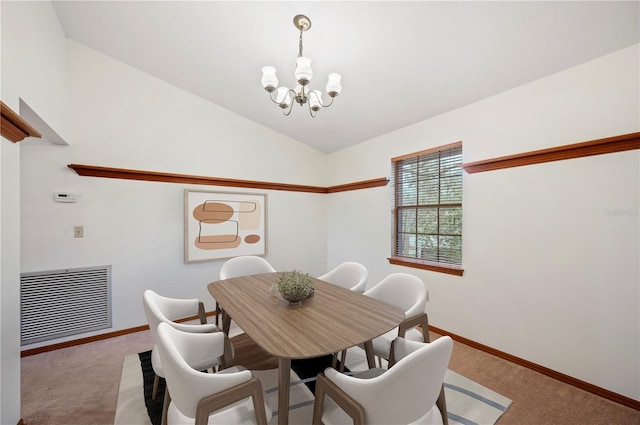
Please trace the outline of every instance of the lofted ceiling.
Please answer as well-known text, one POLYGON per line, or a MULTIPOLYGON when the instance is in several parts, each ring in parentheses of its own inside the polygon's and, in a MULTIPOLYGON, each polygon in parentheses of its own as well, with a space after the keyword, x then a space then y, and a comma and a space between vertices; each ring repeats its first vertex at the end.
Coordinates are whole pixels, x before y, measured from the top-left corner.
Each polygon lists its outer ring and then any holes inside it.
POLYGON ((590 1, 489 1, 339 1, 54 1, 54 7, 67 37, 321 151, 332 152, 463 106, 640 42, 640 2, 590 1), (313 25, 304 35, 304 54, 312 59, 313 77, 310 87, 324 91, 328 72, 342 73, 343 90, 330 108, 321 110, 316 118, 311 118, 307 108, 295 104, 291 116, 285 117, 279 107, 270 101, 260 82, 262 65, 276 66, 281 85, 293 86, 299 33, 292 23, 295 14, 306 14, 313 25))

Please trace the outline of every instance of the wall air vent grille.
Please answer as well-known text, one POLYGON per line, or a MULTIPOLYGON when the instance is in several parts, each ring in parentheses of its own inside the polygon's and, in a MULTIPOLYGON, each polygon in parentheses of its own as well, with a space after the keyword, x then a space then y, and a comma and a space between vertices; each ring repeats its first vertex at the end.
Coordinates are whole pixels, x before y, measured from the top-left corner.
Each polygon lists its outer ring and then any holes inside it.
POLYGON ((111 327, 111 266, 104 266, 56 270, 21 274, 20 304, 21 324, 21 345, 25 345, 107 328, 111 327))

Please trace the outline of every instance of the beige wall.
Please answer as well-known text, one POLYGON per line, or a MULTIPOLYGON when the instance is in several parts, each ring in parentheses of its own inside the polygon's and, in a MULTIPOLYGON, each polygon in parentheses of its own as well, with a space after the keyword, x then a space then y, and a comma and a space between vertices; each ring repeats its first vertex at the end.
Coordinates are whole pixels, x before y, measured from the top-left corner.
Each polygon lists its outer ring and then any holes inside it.
POLYGON ((198 263, 184 263, 184 189, 267 193, 267 259, 279 270, 295 268, 318 274, 325 272, 326 256, 325 196, 316 194, 81 177, 65 166, 71 163, 229 178, 324 186, 326 158, 324 154, 75 42, 68 41, 70 80, 70 118, 73 124, 66 146, 25 143, 21 151, 22 272, 111 264, 112 268, 113 329, 122 329, 146 324, 140 304, 143 291, 149 287, 169 296, 201 298, 209 311, 215 306, 205 284, 217 279, 223 259, 198 263), (73 204, 55 203, 52 197, 56 191, 76 192, 80 200, 73 204), (84 239, 73 238, 73 226, 84 226, 84 239))
MULTIPOLYGON (((389 265, 386 259, 390 254, 390 188, 369 190, 354 194, 331 194, 328 203, 328 265, 353 256, 369 267, 372 285, 391 272, 410 272, 423 279, 430 293, 428 308, 430 324, 634 399, 640 400, 640 315, 639 236, 640 152, 632 151, 475 174, 463 174, 463 278, 389 265)), ((640 46, 636 45, 618 52, 330 155, 328 168, 331 184, 389 176, 391 157, 463 140, 463 163, 472 161, 640 131, 640 46)))

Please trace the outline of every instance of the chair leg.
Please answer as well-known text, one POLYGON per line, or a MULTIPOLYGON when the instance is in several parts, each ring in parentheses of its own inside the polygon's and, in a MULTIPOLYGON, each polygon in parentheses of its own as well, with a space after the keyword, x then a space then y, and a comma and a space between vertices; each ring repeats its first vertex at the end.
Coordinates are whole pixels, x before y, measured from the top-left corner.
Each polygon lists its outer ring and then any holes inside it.
POLYGON ((155 400, 157 396, 159 381, 159 376, 156 374, 155 374, 153 386, 152 395, 152 400, 155 400))
POLYGON ((330 398, 351 418, 353 425, 365 425, 365 413, 363 407, 333 382, 328 379, 322 372, 316 377, 316 388, 312 421, 312 425, 323 425, 322 419, 324 408, 324 401, 326 397, 330 398))
POLYGON ((198 314, 199 318, 201 324, 205 324, 207 323, 206 312, 203 302, 199 302, 198 310, 198 314))
POLYGON ((222 311, 222 329, 224 333, 228 336, 229 335, 231 320, 233 319, 224 311, 222 311))
POLYGON ((219 370, 225 369, 231 367, 233 363, 233 358, 234 356, 233 351, 233 347, 231 342, 227 335, 225 335, 224 340, 224 350, 223 355, 221 358, 221 363, 218 369, 219 370))
POLYGON ((219 320, 220 312, 220 307, 217 301, 216 300, 215 309, 216 314, 215 317, 215 325, 218 326, 219 326, 219 320))
POLYGON ((161 420, 161 425, 167 425, 167 415, 168 409, 171 399, 168 387, 165 387, 164 399, 163 404, 161 420))
POLYGON ((375 362, 375 357, 373 347, 372 340, 367 340, 364 344, 368 367, 371 369, 376 367, 375 362))
POLYGON ((436 402, 436 404, 441 413, 442 418, 443 422, 443 425, 448 425, 448 416, 446 404, 445 393, 444 384, 441 388, 441 391, 438 398, 436 402))
MULTIPOLYGON (((347 352, 346 348, 345 350, 342 350, 342 354, 340 362, 339 372, 344 372, 347 352)), ((338 365, 337 367, 338 359, 338 353, 336 352, 337 353, 333 353, 332 359, 332 363, 331 367, 334 369, 338 370, 338 365)))
MULTIPOLYGON (((323 425, 322 417, 324 410, 325 393, 323 385, 316 385, 316 388, 314 401, 314 405, 312 417, 312 425, 323 425)), ((333 357, 337 357, 337 353, 335 353, 333 357)))
POLYGON ((342 373, 344 372, 346 360, 347 350, 345 349, 346 350, 342 350, 342 354, 340 362, 341 362, 339 371, 342 373))

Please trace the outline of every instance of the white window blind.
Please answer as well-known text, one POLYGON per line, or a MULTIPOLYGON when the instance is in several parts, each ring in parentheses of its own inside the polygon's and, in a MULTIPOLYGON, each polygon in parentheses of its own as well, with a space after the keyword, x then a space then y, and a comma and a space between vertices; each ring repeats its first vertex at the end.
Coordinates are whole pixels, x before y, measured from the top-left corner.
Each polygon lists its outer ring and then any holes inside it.
POLYGON ((392 200, 392 256, 409 258, 457 266, 462 263, 462 167, 462 142, 452 144, 392 159, 392 185, 394 193, 392 200))

